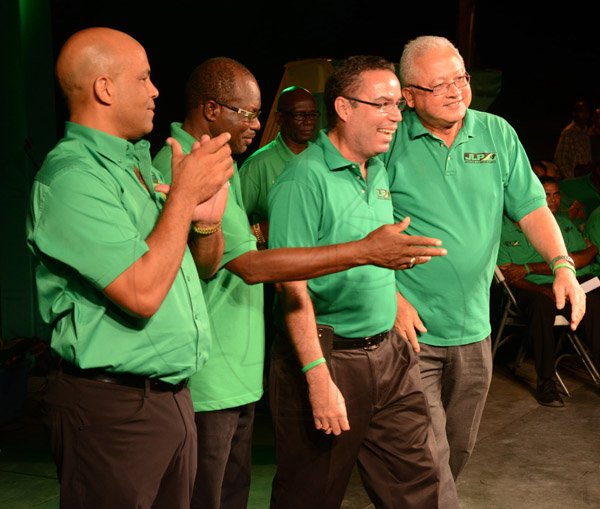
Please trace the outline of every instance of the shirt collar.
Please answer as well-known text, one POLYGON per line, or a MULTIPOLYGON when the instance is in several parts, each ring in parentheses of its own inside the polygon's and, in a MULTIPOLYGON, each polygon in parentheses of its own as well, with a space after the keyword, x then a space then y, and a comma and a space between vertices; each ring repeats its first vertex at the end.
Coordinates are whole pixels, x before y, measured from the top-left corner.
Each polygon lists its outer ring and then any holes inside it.
POLYGON ((92 149, 116 163, 121 164, 128 159, 132 158, 141 163, 146 163, 149 158, 150 143, 146 140, 140 140, 135 143, 129 141, 109 134, 100 130, 89 127, 69 121, 67 120, 65 130, 65 138, 70 138, 75 137, 81 142, 92 149))
MULTIPOLYGON (((465 116, 463 120, 463 124, 457 136, 456 140, 464 140, 475 137, 478 130, 485 129, 485 125, 476 116, 471 113, 471 110, 467 109, 465 116)), ((434 137, 423 125, 414 111, 411 112, 403 113, 403 118, 402 123, 406 122, 408 128, 408 132, 411 140, 415 139, 422 136, 434 137)))
POLYGON ((190 153, 193 145, 197 140, 189 133, 183 129, 181 122, 172 122, 170 128, 171 126, 171 136, 177 140, 180 144, 182 148, 183 153, 190 153))
MULTIPOLYGON (((319 132, 315 143, 322 148, 325 162, 330 171, 336 171, 346 169, 358 168, 358 163, 349 160, 343 156, 333 144, 327 135, 327 129, 323 129, 319 132)), ((378 161, 378 158, 370 158, 367 162, 367 166, 370 167, 373 161, 378 161)))

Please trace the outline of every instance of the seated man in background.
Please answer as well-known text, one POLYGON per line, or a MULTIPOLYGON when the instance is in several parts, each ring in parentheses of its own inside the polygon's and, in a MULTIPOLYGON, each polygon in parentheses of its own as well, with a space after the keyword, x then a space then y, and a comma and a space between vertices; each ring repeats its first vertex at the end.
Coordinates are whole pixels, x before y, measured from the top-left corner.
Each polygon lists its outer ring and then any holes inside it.
POLYGON ((578 201, 583 207, 585 213, 585 217, 588 217, 594 209, 600 205, 600 161, 596 161, 592 166, 590 173, 579 177, 562 180, 559 184, 563 208, 570 208, 574 202, 578 201))
MULTIPOLYGON (((556 351, 556 339, 554 335, 554 320, 557 312, 568 316, 570 311, 567 305, 562 311, 557 311, 552 290, 553 271, 528 241, 517 223, 505 216, 503 220, 502 234, 497 263, 514 292, 517 301, 527 314, 528 332, 532 347, 537 377, 536 399, 542 405, 554 407, 563 407, 564 403, 556 387, 554 378, 556 351)), ((596 275, 600 275, 600 266, 594 261, 599 249, 585 239, 567 215, 557 214, 561 200, 558 184, 554 179, 542 176, 541 181, 545 190, 548 206, 555 216, 561 230, 568 251, 573 260, 578 280, 582 282, 596 275)), ((587 309, 582 322, 584 334, 591 347, 593 361, 598 367, 600 359, 600 289, 587 293, 587 309)), ((553 266, 560 266, 560 261, 553 266)))
MULTIPOLYGON (((567 214, 572 221, 579 227, 584 224, 587 217, 585 211, 583 204, 578 200, 573 200, 568 206, 565 199, 563 200, 558 213, 567 214)), ((562 173, 556 164, 550 161, 542 160, 532 161, 531 165, 533 171, 539 178, 546 177, 550 177, 559 182, 563 179, 562 173)))
MULTIPOLYGON (((600 205, 591 213, 586 223, 584 232, 584 236, 593 244, 600 250, 600 205)), ((597 255, 596 261, 600 264, 600 255, 597 255)))

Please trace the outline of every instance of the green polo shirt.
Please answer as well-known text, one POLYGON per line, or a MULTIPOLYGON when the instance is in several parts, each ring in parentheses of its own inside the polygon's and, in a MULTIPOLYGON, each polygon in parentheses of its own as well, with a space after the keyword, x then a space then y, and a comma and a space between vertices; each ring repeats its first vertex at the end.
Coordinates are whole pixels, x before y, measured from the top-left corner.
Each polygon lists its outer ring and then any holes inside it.
MULTIPOLYGON (((215 276, 206 281, 201 281, 210 318, 213 343, 208 362, 189 381, 195 412, 230 408, 259 400, 263 392, 264 336, 263 293, 262 284, 248 285, 239 277, 224 267, 230 261, 251 250, 256 250, 256 241, 251 231, 247 216, 242 204, 239 175, 235 169, 222 222, 222 227, 225 243, 224 253, 220 267, 215 276)), ((189 153, 195 139, 181 127, 181 123, 172 123, 171 134, 181 145, 184 153, 189 153)), ((155 157, 153 163, 170 181, 171 157, 171 148, 165 145, 155 157)))
POLYGON ((590 173, 583 176, 569 179, 565 179, 559 182, 559 186, 561 195, 561 205, 567 208, 572 204, 575 199, 579 200, 583 205, 588 217, 594 209, 600 205, 600 193, 596 188, 592 182, 590 173))
MULTIPOLYGON (((368 180, 364 181, 358 164, 344 158, 322 130, 316 141, 291 162, 277 180, 269 195, 269 242, 272 247, 299 247, 322 246, 361 239, 379 226, 393 222, 393 214, 386 171, 380 160, 375 158, 368 161, 368 180)), ((394 274, 391 270, 368 265, 309 280, 308 287, 318 323, 333 326, 338 335, 351 338, 367 336, 392 329, 396 313, 394 274)))
POLYGON ((276 138, 249 156, 240 168, 240 179, 244 206, 253 224, 268 219, 268 194, 276 179, 284 169, 288 162, 297 156, 285 143, 279 132, 276 138))
MULTIPOLYGON (((522 230, 512 221, 508 217, 503 217, 502 233, 497 262, 498 266, 508 263, 522 265, 545 261, 528 240, 522 230)), ((555 215, 556 219, 561 230, 568 252, 573 253, 587 248, 587 244, 576 226, 567 216, 555 215)), ((554 277, 550 275, 528 274, 525 279, 536 284, 553 284, 554 277)), ((600 275, 600 266, 593 263, 577 270, 577 276, 600 275)))
POLYGON ((499 116, 468 109, 463 125, 451 147, 425 129, 414 112, 405 112, 389 151, 382 156, 387 166, 396 222, 409 215, 412 221, 406 233, 439 238, 448 252, 447 256, 435 258, 410 270, 396 271, 398 290, 415 306, 428 331, 420 336, 420 342, 436 346, 462 345, 479 341, 490 335, 489 308, 489 291, 496 261, 504 207, 513 219, 518 220, 534 210, 546 205, 544 189, 531 169, 527 156, 513 128, 499 116))
POLYGON ((99 368, 114 372, 126 372, 176 382, 191 375, 203 365, 208 355, 210 340, 207 313, 193 258, 187 248, 180 269, 159 310, 149 320, 131 316, 105 297, 103 290, 149 249, 145 241, 155 226, 164 202, 164 196, 154 192, 154 185, 160 181, 160 175, 151 165, 148 141, 143 140, 135 144, 94 129, 67 121, 65 136, 47 156, 33 183, 27 229, 27 243, 40 262, 36 270, 39 309, 43 319, 52 329, 51 348, 61 357, 82 368, 99 368), (138 167, 149 190, 144 189, 134 173, 134 167, 138 167))
MULTIPOLYGON (((588 218, 585 225, 584 235, 595 245, 596 245, 600 251, 600 206, 595 209, 591 213, 588 218)), ((600 263, 600 254, 597 254, 596 260, 600 263)))

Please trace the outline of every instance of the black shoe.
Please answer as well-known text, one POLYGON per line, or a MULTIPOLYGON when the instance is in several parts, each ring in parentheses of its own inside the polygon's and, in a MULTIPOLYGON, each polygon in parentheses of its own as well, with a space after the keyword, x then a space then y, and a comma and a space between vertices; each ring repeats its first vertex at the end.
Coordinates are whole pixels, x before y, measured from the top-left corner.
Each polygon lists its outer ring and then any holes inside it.
POLYGON ((535 397, 539 404, 551 407, 564 407, 564 403, 556 387, 555 381, 551 378, 547 378, 545 379, 540 379, 537 385, 537 389, 535 393, 535 397))

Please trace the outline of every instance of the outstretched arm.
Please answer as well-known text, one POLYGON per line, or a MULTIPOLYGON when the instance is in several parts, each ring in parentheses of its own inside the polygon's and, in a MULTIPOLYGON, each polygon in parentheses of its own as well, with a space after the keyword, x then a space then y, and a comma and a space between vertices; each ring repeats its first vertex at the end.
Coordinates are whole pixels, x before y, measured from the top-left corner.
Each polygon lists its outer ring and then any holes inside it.
POLYGON ((407 218, 400 223, 381 226, 369 234, 362 240, 326 246, 306 248, 282 248, 248 252, 229 262, 226 267, 249 283, 290 281, 310 279, 368 264, 399 270, 408 268, 415 264, 426 263, 433 256, 442 256, 446 254, 446 250, 440 247, 441 240, 425 237, 414 237, 403 233, 411 220, 407 218))

